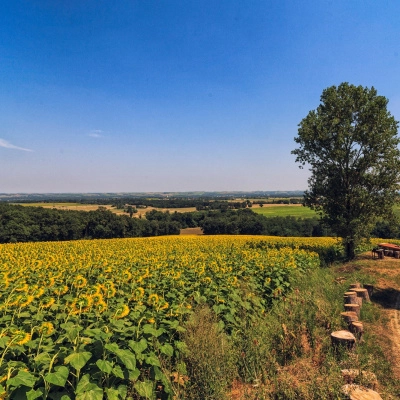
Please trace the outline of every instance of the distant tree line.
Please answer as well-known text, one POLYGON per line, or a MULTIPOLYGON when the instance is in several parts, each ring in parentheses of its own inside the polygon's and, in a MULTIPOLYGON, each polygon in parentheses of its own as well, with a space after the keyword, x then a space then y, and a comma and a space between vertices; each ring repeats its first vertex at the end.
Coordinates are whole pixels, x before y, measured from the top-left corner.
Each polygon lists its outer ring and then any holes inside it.
POLYGON ((255 213, 248 209, 235 211, 227 210, 229 211, 210 212, 205 216, 201 226, 205 234, 249 234, 279 236, 299 236, 303 237, 320 236, 326 236, 331 234, 320 226, 316 218, 298 218, 289 216, 285 217, 267 217, 255 213))
MULTIPOLYGON (((101 207, 95 211, 73 211, 50 209, 39 207, 27 207, 0 203, 0 243, 47 241, 62 241, 67 240, 140 237, 179 234, 181 229, 195 227, 201 227, 204 233, 209 235, 222 234, 244 234, 282 236, 299 236, 303 237, 334 236, 332 232, 321 226, 317 218, 275 217, 267 217, 254 213, 251 209, 247 208, 236 210, 207 210, 183 213, 152 210, 146 213, 145 218, 131 218, 126 215, 117 215, 101 207)), ((398 225, 385 222, 379 222, 372 232, 372 236, 386 238, 400 238, 400 229, 398 225)))
POLYGON ((172 221, 161 221, 133 218, 126 216, 119 216, 101 207, 95 211, 71 211, 52 209, 47 209, 40 207, 27 207, 0 203, 0 243, 38 241, 57 241, 83 239, 88 239, 138 237, 179 234, 180 225, 172 221))
POLYGON ((252 202, 249 200, 235 201, 204 199, 186 199, 182 198, 164 199, 128 199, 123 199, 113 200, 108 203, 119 209, 126 209, 128 205, 138 208, 150 207, 159 208, 196 208, 196 210, 202 210, 237 209, 252 207, 252 202))
POLYGON ((265 205, 263 204, 281 204, 285 205, 294 204, 302 204, 303 200, 303 199, 299 197, 300 198, 284 198, 286 199, 280 198, 276 199, 274 198, 266 200, 255 200, 254 199, 253 204, 265 205))

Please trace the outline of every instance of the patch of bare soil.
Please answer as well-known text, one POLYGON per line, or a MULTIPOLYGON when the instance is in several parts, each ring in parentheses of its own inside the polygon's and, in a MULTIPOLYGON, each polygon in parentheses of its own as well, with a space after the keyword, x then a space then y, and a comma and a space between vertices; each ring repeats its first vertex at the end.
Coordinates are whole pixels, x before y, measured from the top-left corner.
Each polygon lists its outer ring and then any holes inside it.
POLYGON ((202 229, 200 227, 196 227, 194 228, 189 228, 181 229, 180 231, 180 235, 202 235, 203 233, 202 229))

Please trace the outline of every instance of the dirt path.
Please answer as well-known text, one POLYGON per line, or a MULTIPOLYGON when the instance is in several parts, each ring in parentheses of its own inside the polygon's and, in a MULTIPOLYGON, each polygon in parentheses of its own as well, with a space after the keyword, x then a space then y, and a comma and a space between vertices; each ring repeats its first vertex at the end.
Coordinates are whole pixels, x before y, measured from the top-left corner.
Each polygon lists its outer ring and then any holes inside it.
POLYGON ((391 361, 392 367, 396 378, 400 379, 400 260, 391 257, 387 257, 383 260, 372 259, 370 253, 365 253, 355 261, 346 265, 343 269, 358 271, 371 278, 371 282, 375 281, 374 288, 374 293, 371 300, 381 306, 381 319, 372 325, 375 332, 381 339, 387 359, 391 361))
POLYGON ((395 364, 393 365, 393 369, 397 377, 400 379, 400 294, 398 294, 395 304, 395 309, 390 312, 390 317, 391 339, 393 352, 393 356, 395 359, 395 364))

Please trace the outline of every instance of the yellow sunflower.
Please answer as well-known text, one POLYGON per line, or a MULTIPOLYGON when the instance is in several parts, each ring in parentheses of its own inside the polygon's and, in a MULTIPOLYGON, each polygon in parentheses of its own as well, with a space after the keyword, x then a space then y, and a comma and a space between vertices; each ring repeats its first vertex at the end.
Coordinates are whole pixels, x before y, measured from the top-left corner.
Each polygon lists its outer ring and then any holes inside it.
POLYGON ((50 297, 46 297, 45 296, 44 301, 41 305, 42 308, 49 308, 55 303, 55 299, 50 297))
POLYGON ((59 286, 55 288, 54 292, 57 296, 61 296, 67 293, 69 289, 67 285, 61 285, 63 286, 59 286))
POLYGON ((19 286, 15 287, 15 291, 20 292, 28 292, 29 288, 28 284, 24 283, 25 284, 20 284, 19 286))
POLYGON ((25 294, 21 296, 20 297, 18 301, 18 306, 22 308, 22 307, 26 307, 28 305, 33 301, 35 297, 31 295, 27 295, 25 294))
POLYGON ((74 300, 71 305, 71 309, 73 314, 77 314, 83 312, 87 312, 90 308, 92 304, 92 300, 90 296, 85 294, 83 294, 74 299, 74 300))
POLYGON ((95 306, 96 305, 104 301, 103 296, 101 293, 97 293, 97 292, 95 293, 90 296, 92 300, 92 302, 95 306))
POLYGON ((83 276, 81 275, 77 275, 79 276, 76 276, 74 283, 73 281, 73 286, 75 286, 77 288, 81 288, 85 287, 87 283, 87 279, 83 276))
POLYGON ((121 319, 125 317, 129 314, 130 310, 128 306, 124 304, 124 305, 118 307, 114 315, 114 318, 117 319, 121 319))
POLYGON ((102 300, 102 301, 98 302, 100 303, 95 304, 95 310, 99 312, 99 313, 103 313, 104 312, 107 310, 107 304, 106 302, 102 300))
POLYGON ((148 300, 148 304, 154 306, 154 307, 158 305, 159 300, 159 296, 155 293, 153 293, 149 295, 148 300))
POLYGON ((50 322, 43 322, 39 329, 39 332, 44 335, 46 336, 50 336, 54 331, 54 327, 52 323, 50 322))
POLYGON ((136 288, 132 294, 131 300, 137 301, 143 298, 144 296, 145 291, 144 288, 140 287, 136 288))
POLYGON ((31 334, 25 332, 20 330, 14 330, 12 338, 13 344, 19 345, 23 345, 27 343, 31 338, 31 334))

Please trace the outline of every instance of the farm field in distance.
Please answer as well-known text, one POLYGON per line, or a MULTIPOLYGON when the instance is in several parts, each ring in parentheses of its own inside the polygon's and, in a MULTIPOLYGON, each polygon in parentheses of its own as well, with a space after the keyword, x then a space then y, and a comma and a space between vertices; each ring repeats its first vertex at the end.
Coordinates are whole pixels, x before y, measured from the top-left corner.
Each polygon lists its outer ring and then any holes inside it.
MULTIPOLYGON (((108 210, 118 215, 128 215, 122 209, 118 209, 110 205, 105 205, 101 206, 97 204, 66 203, 65 202, 59 203, 50 203, 39 202, 35 203, 12 203, 12 204, 25 206, 28 207, 40 207, 52 209, 66 210, 83 211, 94 211, 99 209, 99 207, 104 207, 108 210)), ((137 213, 133 214, 134 217, 144 216, 145 213, 152 210, 175 212, 192 212, 197 210, 193 207, 181 208, 157 208, 148 206, 150 207, 145 208, 141 208, 137 209, 137 213)))
MULTIPOLYGON (((287 205, 275 204, 270 203, 268 204, 264 204, 262 208, 258 204, 254 204, 251 209, 256 213, 271 217, 278 216, 293 216, 305 218, 316 216, 315 212, 298 204, 287 205)), ((52 209, 82 211, 92 211, 97 210, 100 206, 96 204, 66 203, 65 202, 61 203, 53 202, 55 203, 48 203, 39 202, 35 203, 12 203, 24 206, 40 207, 52 209)), ((175 212, 192 212, 196 211, 196 207, 174 208, 157 208, 148 206, 150 207, 137 209, 137 213, 133 214, 134 217, 144 216, 147 211, 155 210, 164 212, 168 211, 172 213, 175 212)), ((123 210, 115 208, 110 205, 103 205, 106 209, 118 215, 126 214, 123 210)))
POLYGON ((316 212, 310 209, 299 204, 288 205, 264 204, 262 208, 258 205, 252 207, 253 211, 259 214, 263 215, 267 217, 273 217, 280 216, 282 217, 291 216, 303 218, 311 218, 317 216, 316 212))
MULTIPOLYGON (((268 217, 282 217, 291 216, 301 218, 313 218, 317 216, 316 212, 299 204, 283 204, 266 203, 261 208, 259 204, 253 204, 251 210, 258 214, 268 217)), ((17 205, 48 208, 52 209, 82 211, 95 211, 100 207, 104 207, 108 210, 118 215, 128 215, 124 211, 110 205, 99 206, 98 204, 87 204, 60 202, 38 202, 34 203, 11 203, 17 205)), ((192 212, 196 211, 196 207, 172 208, 159 208, 148 206, 150 207, 137 209, 137 213, 133 214, 133 217, 145 216, 146 212, 153 210, 165 212, 168 211, 171 213, 176 212, 192 212)), ((400 205, 394 207, 395 215, 400 216, 400 205)), ((265 201, 273 201, 270 199, 262 199, 265 201)), ((252 199, 252 201, 256 201, 260 199, 252 199)))

